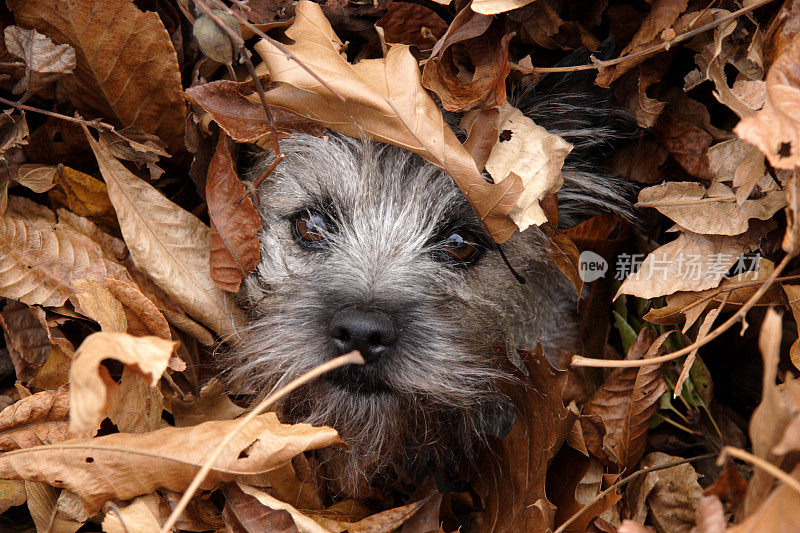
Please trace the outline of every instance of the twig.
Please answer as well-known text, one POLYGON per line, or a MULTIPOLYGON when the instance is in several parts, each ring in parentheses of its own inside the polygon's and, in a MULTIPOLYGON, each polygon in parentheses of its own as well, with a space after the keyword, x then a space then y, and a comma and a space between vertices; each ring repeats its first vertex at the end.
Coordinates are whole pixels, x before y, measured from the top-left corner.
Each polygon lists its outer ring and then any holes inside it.
POLYGON ((292 52, 279 42, 269 36, 239 14, 232 10, 222 2, 215 2, 218 8, 235 18, 238 22, 249 29, 276 48, 288 58, 293 61, 333 94, 343 102, 346 102, 346 98, 337 91, 303 62, 292 52))
MULTIPOLYGON (((264 90, 251 59, 251 56, 245 45, 244 41, 240 35, 229 27, 201 0, 193 0, 196 5, 217 24, 220 29, 226 32, 231 40, 237 47, 241 63, 244 63, 250 75, 263 108, 272 134, 273 148, 276 157, 275 166, 282 158, 282 154, 279 148, 277 127, 275 121, 270 105, 268 104, 264 90)), ((257 195, 254 194, 254 203, 257 203, 257 195)), ((269 171, 274 170, 274 164, 269 171)), ((253 187, 257 188, 258 184, 253 187)))
POLYGON ((11 101, 4 98, 0 97, 0 102, 18 109, 41 114, 54 118, 74 123, 92 127, 98 130, 103 130, 119 134, 115 131, 114 127, 109 124, 103 123, 99 119, 95 119, 88 121, 78 117, 73 117, 50 111, 11 101))
POLYGON ((731 456, 752 464, 754 466, 763 470, 788 486, 800 495, 800 481, 791 476, 776 466, 759 457, 749 453, 739 448, 729 446, 725 446, 721 451, 716 464, 722 465, 727 457, 731 456))
POLYGON ((716 454, 706 454, 699 456, 677 461, 665 465, 657 466, 637 471, 621 480, 605 490, 599 493, 587 504, 559 526, 553 533, 564 533, 567 527, 580 517, 583 513, 595 503, 603 498, 612 491, 647 473, 666 469, 683 464, 713 458, 716 454))
POLYGON ((275 401, 307 382, 330 370, 349 364, 364 364, 364 359, 358 351, 353 351, 320 365, 303 375, 293 380, 281 389, 260 402, 258 406, 243 417, 239 421, 224 437, 206 459, 202 467, 195 475, 191 483, 161 529, 159 533, 168 533, 174 525, 212 468, 214 463, 225 448, 235 436, 257 416, 267 409, 275 401))
POLYGON ((587 358, 580 356, 573 356, 572 366, 598 367, 611 368, 639 367, 671 361, 689 353, 718 337, 745 315, 761 298, 767 291, 792 259, 797 255, 796 251, 786 255, 770 276, 747 302, 732 316, 721 325, 704 337, 679 350, 662 356, 644 359, 632 360, 611 360, 587 358))
POLYGON ((774 1, 775 0, 762 0, 752 5, 730 13, 712 22, 695 29, 679 35, 674 38, 632 54, 608 60, 598 60, 594 56, 590 57, 591 64, 557 67, 537 67, 527 68, 518 65, 514 68, 525 74, 544 73, 572 72, 590 70, 597 70, 602 71, 607 68, 626 61, 667 49, 671 46, 715 27, 725 22, 736 18, 774 1))

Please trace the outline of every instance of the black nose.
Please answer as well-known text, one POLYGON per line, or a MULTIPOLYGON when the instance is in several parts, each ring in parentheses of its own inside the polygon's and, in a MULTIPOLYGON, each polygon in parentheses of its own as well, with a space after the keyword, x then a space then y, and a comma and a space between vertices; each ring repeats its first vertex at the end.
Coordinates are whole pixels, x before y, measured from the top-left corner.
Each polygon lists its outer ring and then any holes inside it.
POLYGON ((359 351, 367 362, 373 362, 383 355, 389 346, 393 345, 397 338, 396 328, 392 319, 386 314, 375 311, 362 311, 352 307, 347 307, 334 314, 331 320, 329 333, 337 350, 342 354, 355 350, 359 351))

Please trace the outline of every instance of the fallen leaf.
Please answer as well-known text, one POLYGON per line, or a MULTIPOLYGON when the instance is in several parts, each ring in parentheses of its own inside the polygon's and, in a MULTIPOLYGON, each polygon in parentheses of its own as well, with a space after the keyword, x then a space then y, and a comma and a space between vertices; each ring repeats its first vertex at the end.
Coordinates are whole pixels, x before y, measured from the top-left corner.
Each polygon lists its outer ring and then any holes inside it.
MULTIPOLYGON (((125 500, 163 488, 176 491, 184 491, 206 458, 238 421, 215 421, 188 428, 166 428, 143 434, 129 434, 119 433, 91 439, 74 439, 58 444, 11 451, 0 455, 0 479, 24 479, 67 488, 82 497, 88 513, 93 514, 108 500, 125 500)), ((209 490, 223 480, 230 480, 233 475, 261 473, 285 463, 298 453, 341 442, 335 430, 328 427, 313 427, 307 424, 286 425, 279 423, 275 415, 270 413, 255 418, 233 439, 213 464, 213 469, 201 487, 209 490)))
MULTIPOLYGON (((768 494, 761 504, 750 513, 747 519, 727 529, 725 533, 751 533, 793 531, 800 522, 800 508, 797 504, 797 490, 785 484, 781 484, 768 494)), ((800 481, 800 466, 797 466, 790 474, 794 479, 800 481)))
MULTIPOLYGON (((375 25, 383 29, 385 43, 391 43, 413 45, 420 50, 421 55, 425 55, 447 31, 449 26, 436 12, 424 6, 407 2, 393 1, 387 5, 387 13, 375 25)), ((369 43, 364 49, 370 48, 369 43)))
POLYGON ((561 172, 564 160, 573 147, 557 135, 549 133, 542 127, 537 125, 520 111, 505 103, 500 109, 499 128, 500 134, 486 162, 486 169, 497 184, 512 176, 516 176, 523 181, 524 191, 509 214, 522 232, 531 225, 541 225, 548 221, 539 202, 547 195, 555 193, 563 183, 561 172))
POLYGON ((238 316, 238 311, 231 297, 216 287, 208 272, 209 256, 209 229, 196 217, 170 201, 154 188, 128 171, 119 161, 101 147, 86 131, 108 188, 109 196, 115 207, 123 236, 136 266, 179 304, 219 334, 226 336, 234 333, 238 316))
MULTIPOLYGON (((649 516, 652 523, 661 531, 680 533, 688 533, 695 524, 695 509, 703 493, 698 480, 699 475, 691 465, 687 463, 647 473, 628 489, 630 504, 641 508, 642 514, 633 516, 634 520, 644 522, 645 517, 649 516)), ((667 465, 682 459, 659 452, 653 452, 644 457, 639 466, 640 470, 667 465)))
MULTIPOLYGON (((300 528, 296 525, 292 514, 284 508, 272 508, 249 493, 245 493, 239 485, 231 483, 223 486, 223 493, 225 497, 225 506, 223 510, 223 517, 227 525, 238 533, 255 533, 259 531, 268 531, 278 533, 295 533, 311 531, 328 533, 325 529, 318 525, 310 518, 305 519, 316 529, 300 528)), ((256 491, 258 495, 268 496, 260 491, 256 491)), ((295 510, 295 514, 300 515, 299 511, 295 510)), ((273 500, 285 505, 277 500, 273 500)))
POLYGON ((66 166, 61 166, 54 179, 55 187, 49 191, 48 198, 58 207, 64 207, 79 217, 85 217, 96 223, 108 227, 116 227, 116 215, 108 194, 106 184, 89 175, 66 166))
POLYGON ((28 381, 45 362, 50 354, 50 341, 47 332, 30 307, 23 303, 13 300, 7 300, 0 314, 0 327, 2 327, 9 354, 13 363, 17 378, 21 381, 28 381))
POLYGON ((101 281, 80 279, 73 282, 76 292, 74 297, 76 301, 75 310, 98 323, 103 331, 125 333, 128 325, 122 305, 105 286, 101 281))
MULTIPOLYGON (((662 33, 665 29, 672 28, 675 34, 683 33, 683 25, 688 26, 693 18, 695 24, 703 24, 705 21, 699 21, 696 13, 687 14, 678 19, 688 6, 688 0, 655 0, 652 4, 649 13, 629 43, 620 53, 620 57, 636 54, 662 41, 662 33), (683 20, 690 16, 691 20, 683 20)), ((619 63, 599 72, 596 78, 596 83, 601 86, 607 87, 624 73, 641 63, 654 53, 637 56, 629 60, 619 63)))
POLYGON ((177 57, 168 33, 156 12, 141 12, 131 0, 110 0, 99 3, 92 0, 11 0, 7 3, 19 25, 35 29, 57 42, 70 45, 76 52, 77 64, 74 74, 64 79, 64 89, 75 107, 88 114, 101 117, 123 127, 138 125, 146 132, 155 134, 165 142, 173 153, 184 151, 183 140, 185 117, 185 107, 181 94, 181 80, 177 57))
POLYGON ((27 499, 27 494, 25 490, 25 482, 18 480, 0 480, 0 513, 5 513, 9 508, 21 505, 25 503, 27 499))
POLYGON ((71 282, 77 278, 101 280, 107 278, 127 279, 127 273, 123 267, 104 258, 101 248, 87 237, 64 228, 32 223, 25 219, 0 217, 0 295, 31 305, 60 306, 76 291, 71 282))
POLYGON ((573 413, 564 407, 561 399, 567 377, 566 373, 555 370, 548 362, 540 350, 535 352, 521 353, 528 375, 519 374, 519 379, 530 385, 515 390, 518 397, 512 398, 517 409, 517 419, 509 435, 501 441, 492 440, 491 450, 479 461, 481 477, 475 487, 482 500, 486 510, 478 527, 491 528, 495 531, 544 531, 553 526, 554 508, 547 498, 545 488, 547 466, 553 458, 572 427, 575 417, 573 413))
POLYGON ((20 111, 18 115, 14 116, 14 109, 6 109, 0 116, 0 154, 4 154, 10 150, 27 144, 29 136, 29 130, 24 111, 20 111))
MULTIPOLYGON (((5 451, 61 442, 71 438, 68 430, 69 392, 68 388, 63 387, 56 390, 46 390, 21 399, 12 405, 0 412, 0 450, 5 451)), ((92 436, 86 432, 83 437, 92 436)))
POLYGON ((75 533, 83 524, 72 519, 59 508, 59 491, 55 488, 44 483, 25 481, 28 509, 36 527, 37 531, 51 531, 61 533, 75 533))
POLYGON ((196 425, 200 423, 212 420, 231 420, 242 414, 245 410, 233 403, 225 393, 225 387, 219 380, 213 378, 202 387, 197 398, 191 392, 180 398, 174 398, 171 405, 176 427, 184 427, 196 425))
POLYGON ((114 359, 130 366, 150 380, 150 386, 154 387, 166 369, 177 343, 156 337, 136 337, 122 333, 97 332, 88 336, 78 348, 70 369, 71 396, 70 405, 70 430, 76 433, 95 429, 106 414, 110 408, 106 380, 101 364, 104 359, 114 359))
POLYGON ((671 109, 662 115, 655 128, 659 141, 675 160, 690 174, 699 178, 708 179, 712 178, 709 166, 707 151, 713 141, 713 137, 706 131, 697 125, 679 117, 671 109))
POLYGON ((362 61, 354 65, 349 64, 341 54, 343 44, 333 31, 318 5, 304 0, 297 4, 295 24, 286 31, 286 35, 295 42, 287 47, 340 94, 347 95, 345 103, 270 44, 261 40, 255 47, 265 63, 276 85, 265 94, 272 105, 309 117, 343 134, 358 138, 366 131, 376 140, 404 147, 446 170, 464 193, 486 225, 494 240, 502 242, 509 238, 517 228, 507 215, 523 191, 520 179, 508 179, 498 184, 489 184, 482 177, 474 161, 444 121, 436 104, 423 88, 417 63, 407 46, 393 45, 384 59, 362 61))
POLYGON ((257 233, 262 229, 261 219, 238 176, 224 135, 220 135, 218 145, 209 167, 206 185, 206 200, 211 221, 210 242, 210 275, 218 287, 229 292, 238 293, 242 281, 259 263, 261 256, 261 244, 257 233), (243 196, 243 201, 237 202, 243 196))
POLYGON ((749 230, 749 219, 767 220, 786 205, 786 197, 784 192, 780 190, 771 191, 756 200, 746 200, 740 204, 736 200, 733 191, 722 183, 713 184, 708 190, 701 184, 693 182, 667 182, 640 190, 637 207, 653 207, 687 230, 696 234, 739 235, 749 230))
POLYGON ((25 67, 25 74, 16 84, 12 91, 15 94, 34 94, 45 85, 65 74, 71 74, 76 65, 75 51, 67 44, 56 45, 46 36, 35 30, 29 30, 14 26, 9 26, 4 29, 4 33, 6 49, 13 55, 23 60, 25 67))
POLYGON ((615 298, 622 294, 628 294, 647 299, 671 294, 680 291, 697 291, 717 287, 730 268, 736 263, 741 254, 757 249, 759 239, 762 229, 755 227, 743 234, 735 236, 707 236, 685 231, 680 234, 678 238, 658 248, 645 258, 638 271, 627 276, 620 287, 615 298))
POLYGON ((162 525, 166 520, 170 510, 158 494, 148 494, 135 498, 127 504, 118 504, 114 510, 107 509, 102 522, 102 530, 107 533, 127 533, 138 532, 147 533, 159 531, 162 525))
MULTIPOLYGON (((600 417, 603 421, 606 431, 603 445, 613 451, 614 457, 610 458, 622 471, 632 467, 640 460, 645 448, 648 425, 653 414, 658 407, 658 401, 662 394, 668 390, 662 376, 661 365, 647 365, 642 367, 620 368, 616 369, 595 392, 582 410, 583 415, 600 417)), ((656 355, 669 333, 664 334, 657 338, 650 330, 643 328, 628 354, 628 359, 648 358, 656 355)))
MULTIPOLYGON (((238 142, 254 142, 266 137, 271 138, 272 131, 267 119, 263 106, 260 101, 254 102, 245 97, 255 91, 253 82, 235 82, 227 80, 220 80, 187 88, 184 94, 189 101, 206 111, 227 135, 238 142)), ((326 128, 319 124, 297 114, 281 109, 272 109, 276 127, 279 133, 279 138, 291 132, 303 132, 318 136, 322 135, 326 128)), ((262 85, 267 85, 269 78, 264 77, 260 78, 262 85)))
POLYGON ((55 185, 54 181, 57 173, 57 168, 50 165, 30 164, 22 164, 13 175, 13 179, 19 184, 37 193, 42 193, 47 191, 55 185))
POLYGON ((769 69, 766 80, 767 98, 763 108, 751 116, 745 118, 734 128, 734 132, 742 139, 758 147, 766 155, 772 167, 792 170, 800 164, 800 100, 800 37, 795 37, 791 44, 786 47, 769 69))
POLYGON ((168 322, 155 304, 141 292, 135 284, 124 281, 109 278, 104 281, 105 286, 117 301, 122 304, 127 326, 127 332, 133 335, 154 335, 169 340, 171 336, 168 322))
POLYGON ((471 5, 471 8, 477 13, 485 15, 493 15, 513 10, 524 6, 534 1, 535 0, 474 0, 471 5))
POLYGON ((423 69, 422 82, 424 87, 436 93, 445 109, 460 112, 503 105, 507 100, 505 80, 510 70, 508 62, 508 45, 511 35, 506 34, 502 20, 477 13, 468 6, 458 13, 445 34, 435 45, 423 69))
POLYGON ((69 369, 71 365, 71 356, 75 353, 57 345, 51 345, 50 354, 43 366, 40 367, 29 381, 29 386, 44 389, 56 389, 67 384, 69 376, 69 369))
POLYGON ((107 414, 110 421, 114 423, 121 433, 144 433, 158 429, 162 424, 162 412, 164 408, 164 397, 159 389, 150 385, 144 377, 133 370, 131 366, 126 366, 122 375, 119 386, 116 390, 116 396, 113 406, 107 414))
POLYGON ((130 126, 121 130, 112 132, 99 130, 99 141, 101 145, 105 149, 119 159, 134 162, 137 166, 146 165, 148 169, 152 180, 160 178, 164 171, 156 164, 159 158, 171 156, 165 150, 165 145, 157 136, 147 133, 138 126, 130 126))

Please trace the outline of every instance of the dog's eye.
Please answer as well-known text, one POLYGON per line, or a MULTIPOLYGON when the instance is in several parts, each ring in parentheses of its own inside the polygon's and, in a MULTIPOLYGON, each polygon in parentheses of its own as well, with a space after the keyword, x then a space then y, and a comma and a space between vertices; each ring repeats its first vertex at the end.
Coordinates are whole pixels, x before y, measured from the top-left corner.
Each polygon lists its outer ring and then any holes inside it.
POLYGON ((442 246, 442 250, 449 260, 461 263, 469 263, 475 260, 478 255, 478 249, 474 242, 474 238, 470 233, 463 231, 452 233, 444 242, 442 246))
POLYGON ((297 240, 309 244, 318 244, 325 239, 328 232, 328 225, 324 217, 317 213, 311 211, 307 211, 293 218, 293 231, 297 240))

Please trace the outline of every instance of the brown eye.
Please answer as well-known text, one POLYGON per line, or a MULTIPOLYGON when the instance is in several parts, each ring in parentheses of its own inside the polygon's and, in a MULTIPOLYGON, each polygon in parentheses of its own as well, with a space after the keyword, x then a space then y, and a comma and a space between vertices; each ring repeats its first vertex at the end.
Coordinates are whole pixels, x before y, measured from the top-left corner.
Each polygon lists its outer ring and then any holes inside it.
POLYGON ((293 228, 296 239, 300 242, 310 244, 317 244, 324 240, 328 229, 326 221, 320 214, 308 211, 294 218, 293 228))
POLYGON ((443 251, 450 259, 460 263, 468 263, 476 259, 478 254, 478 249, 474 243, 472 235, 464 231, 452 233, 443 244, 443 251))

